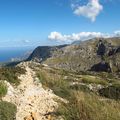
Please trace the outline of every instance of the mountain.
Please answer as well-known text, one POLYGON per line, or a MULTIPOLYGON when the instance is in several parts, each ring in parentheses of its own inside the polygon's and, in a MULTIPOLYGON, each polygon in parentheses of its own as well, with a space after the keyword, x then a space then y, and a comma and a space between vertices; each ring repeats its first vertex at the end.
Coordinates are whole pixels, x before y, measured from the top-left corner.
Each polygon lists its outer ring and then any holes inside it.
POLYGON ((27 61, 17 62, 10 63, 9 65, 4 67, 0 67, 0 99, 1 97, 0 106, 0 120, 4 120, 6 117, 6 120, 42 120, 79 120, 107 120, 119 120, 120 116, 119 112, 120 110, 120 38, 111 38, 107 39, 99 38, 95 38, 76 45, 72 45, 50 46, 40 46, 35 49, 28 58, 27 61), (100 72, 98 71, 107 71, 105 72, 100 72), (98 72, 92 72, 97 70, 98 72))
POLYGON ((33 60, 46 64, 50 66, 59 68, 63 68, 67 70, 76 71, 78 72, 83 71, 101 71, 112 72, 116 72, 120 71, 120 39, 119 37, 115 37, 113 38, 96 38, 92 39, 79 43, 81 44, 76 44, 57 46, 50 47, 48 46, 40 46, 36 48, 33 52, 28 58, 27 60, 33 60))
POLYGON ((78 45, 82 43, 82 41, 75 41, 71 43, 73 44, 71 45, 78 45))
POLYGON ((30 50, 31 51, 27 51, 22 55, 18 57, 13 58, 12 57, 10 62, 14 62, 23 61, 29 57, 31 55, 32 51, 30 50))
POLYGON ((62 45, 58 46, 53 46, 55 47, 47 46, 40 46, 36 48, 28 58, 27 60, 30 61, 28 60, 33 60, 40 61, 38 62, 44 61, 48 58, 52 57, 54 52, 57 51, 59 51, 59 49, 63 49, 61 48, 68 46, 66 45, 62 45))

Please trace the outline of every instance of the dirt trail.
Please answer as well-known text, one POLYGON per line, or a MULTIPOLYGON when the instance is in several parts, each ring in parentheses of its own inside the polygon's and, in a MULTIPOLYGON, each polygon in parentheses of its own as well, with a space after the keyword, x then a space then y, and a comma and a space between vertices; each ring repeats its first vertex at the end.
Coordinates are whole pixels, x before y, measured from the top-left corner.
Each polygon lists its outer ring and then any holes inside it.
POLYGON ((8 91, 7 95, 2 99, 5 101, 6 101, 14 103, 17 107, 17 109, 16 120, 46 120, 51 119, 50 115, 46 115, 53 112, 54 112, 55 108, 59 107, 58 106, 58 104, 53 99, 58 97, 55 95, 50 91, 43 89, 42 85, 39 82, 37 78, 35 78, 35 72, 27 66, 25 66, 26 70, 26 74, 25 75, 21 75, 19 78, 21 81, 20 85, 16 88, 12 87, 9 83, 7 83, 8 87, 8 91))

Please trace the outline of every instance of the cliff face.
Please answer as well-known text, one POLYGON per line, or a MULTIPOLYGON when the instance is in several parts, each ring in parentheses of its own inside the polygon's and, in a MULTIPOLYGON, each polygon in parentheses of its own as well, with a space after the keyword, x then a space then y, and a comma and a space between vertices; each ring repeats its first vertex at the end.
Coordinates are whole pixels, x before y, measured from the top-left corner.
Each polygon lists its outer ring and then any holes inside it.
POLYGON ((120 38, 114 38, 100 39, 96 38, 83 42, 79 43, 81 44, 74 45, 74 44, 66 46, 48 47, 39 47, 35 49, 28 59, 29 60, 36 60, 43 63, 47 64, 50 66, 62 68, 69 70, 76 71, 85 71, 89 70, 96 71, 104 71, 109 72, 120 71, 120 38))
POLYGON ((48 58, 52 57, 52 54, 56 51, 57 51, 63 47, 67 46, 66 45, 63 45, 59 46, 52 47, 48 46, 40 46, 36 48, 28 58, 27 60, 29 61, 30 60, 34 60, 40 62, 44 61, 48 58))

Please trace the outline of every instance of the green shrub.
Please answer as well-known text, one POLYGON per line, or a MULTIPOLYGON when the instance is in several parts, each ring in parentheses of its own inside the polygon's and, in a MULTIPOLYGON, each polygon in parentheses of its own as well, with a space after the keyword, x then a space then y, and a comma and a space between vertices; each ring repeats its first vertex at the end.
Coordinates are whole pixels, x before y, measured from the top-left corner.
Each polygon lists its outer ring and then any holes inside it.
POLYGON ((20 74, 24 74, 25 72, 26 71, 22 68, 18 67, 2 67, 4 68, 0 68, 0 80, 5 80, 13 84, 17 85, 20 83, 20 79, 19 81, 18 77, 20 74))
POLYGON ((103 80, 97 77, 88 75, 84 75, 83 77, 82 75, 82 82, 85 83, 91 84, 92 83, 104 85, 107 85, 108 84, 106 80, 103 80))
POLYGON ((7 92, 7 88, 6 84, 2 81, 0 83, 0 98, 6 95, 7 92))
POLYGON ((0 103, 0 120, 15 120, 15 119, 17 108, 14 104, 8 102, 2 101, 0 103))
POLYGON ((118 100, 120 100, 120 85, 116 84, 115 84, 111 86, 106 87, 108 88, 104 88, 100 90, 99 89, 99 94, 102 96, 113 99, 118 100))

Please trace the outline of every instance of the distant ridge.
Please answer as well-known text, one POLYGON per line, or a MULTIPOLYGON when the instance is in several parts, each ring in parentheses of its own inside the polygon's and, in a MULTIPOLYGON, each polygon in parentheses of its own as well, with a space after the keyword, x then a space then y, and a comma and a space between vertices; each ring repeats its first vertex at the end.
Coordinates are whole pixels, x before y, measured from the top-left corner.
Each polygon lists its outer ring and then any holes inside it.
POLYGON ((75 42, 70 45, 55 46, 51 47, 47 46, 40 46, 36 48, 33 52, 28 58, 27 60, 35 60, 35 61, 47 64, 50 66, 61 68, 73 71, 91 71, 89 70, 96 71, 100 71, 113 72, 120 71, 120 38, 118 37, 115 37, 111 38, 96 38, 85 41, 79 41, 75 42))

